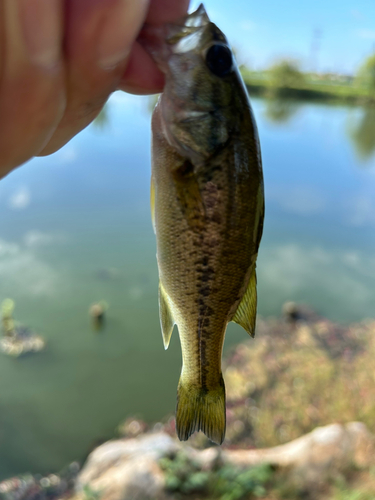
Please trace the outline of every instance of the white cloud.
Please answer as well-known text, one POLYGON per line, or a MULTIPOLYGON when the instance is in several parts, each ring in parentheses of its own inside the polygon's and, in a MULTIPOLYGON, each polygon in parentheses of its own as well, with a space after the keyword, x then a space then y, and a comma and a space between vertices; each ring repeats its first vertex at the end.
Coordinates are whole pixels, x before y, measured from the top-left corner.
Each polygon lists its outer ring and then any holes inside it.
POLYGON ((118 106, 119 105, 123 105, 127 107, 130 105, 138 105, 140 101, 142 101, 146 99, 148 99, 148 97, 140 96, 133 95, 122 91, 115 91, 111 96, 108 102, 110 107, 111 102, 112 103, 118 106))
POLYGON ((138 300, 142 298, 143 294, 143 292, 141 288, 139 287, 134 287, 129 290, 129 296, 134 300, 138 300))
POLYGON ((47 233, 36 230, 30 230, 25 234, 24 239, 26 247, 31 248, 39 247, 39 246, 51 244, 61 242, 65 239, 62 234, 52 233, 47 233))
POLYGON ((0 240, 0 262, 5 256, 5 258, 9 256, 14 256, 18 254, 19 250, 19 246, 15 244, 6 242, 2 240, 0 240))
POLYGON ((313 248, 305 247, 295 244, 287 244, 265 249, 260 253, 258 269, 259 284, 277 294, 282 294, 287 299, 297 300, 300 295, 308 290, 316 296, 320 294, 325 297, 334 297, 336 301, 340 303, 342 308, 351 308, 358 309, 363 307, 364 303, 371 304, 375 299, 375 290, 368 284, 367 277, 371 276, 375 277, 375 258, 368 256, 356 251, 341 251, 335 250, 329 251, 318 246, 313 248))
POLYGON ((252 31, 256 28, 256 24, 252 21, 249 19, 243 19, 239 24, 240 28, 245 31, 252 31))
POLYGON ((353 251, 342 253, 341 259, 348 269, 349 268, 353 269, 357 273, 367 278, 375 278, 375 256, 371 256, 365 257, 359 252, 353 251))
POLYGON ((375 225, 375 201, 373 196, 367 194, 358 196, 349 200, 347 204, 347 208, 349 213, 347 221, 350 225, 357 226, 375 225))
POLYGON ((342 259, 344 263, 350 267, 354 267, 354 268, 358 266, 360 262, 359 258, 359 254, 355 252, 347 252, 343 255, 342 259))
POLYGON ((50 266, 37 257, 32 251, 14 243, 8 242, 4 240, 0 240, 0 294, 4 293, 5 296, 10 296, 14 294, 53 296, 56 291, 61 289, 61 281, 57 272, 50 266))
POLYGON ((320 213, 324 211, 326 207, 326 201, 320 193, 308 186, 294 186, 290 187, 286 187, 282 189, 279 188, 275 189, 270 188, 266 193, 267 199, 278 203, 282 209, 287 212, 296 213, 300 215, 310 215, 320 213))
POLYGON ((375 30, 363 29, 357 31, 357 35, 361 38, 375 41, 375 30))
POLYGON ((55 154, 54 157, 56 162, 63 165, 72 163, 76 161, 78 157, 78 153, 76 148, 75 147, 71 145, 67 145, 55 154))
POLYGON ((263 262, 265 259, 268 263, 258 266, 258 273, 261 279, 273 287, 280 288, 288 293, 292 294, 301 289, 315 277, 316 269, 314 271, 314 266, 325 267, 329 266, 332 262, 332 256, 321 248, 310 249, 307 251, 294 244, 285 244, 261 253, 263 262))
POLYGON ((29 188, 25 186, 21 186, 11 195, 8 201, 8 205, 11 209, 20 210, 27 208, 30 204, 31 200, 31 194, 29 188))

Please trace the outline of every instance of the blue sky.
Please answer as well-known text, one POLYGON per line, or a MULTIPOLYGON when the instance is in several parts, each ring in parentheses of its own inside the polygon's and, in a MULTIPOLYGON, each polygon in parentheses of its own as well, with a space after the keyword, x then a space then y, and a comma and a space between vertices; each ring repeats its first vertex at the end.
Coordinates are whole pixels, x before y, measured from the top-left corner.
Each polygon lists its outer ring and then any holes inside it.
MULTIPOLYGON (((225 33, 238 52, 238 59, 257 69, 265 67, 280 58, 289 57, 299 60, 306 70, 331 71, 349 74, 355 73, 362 61, 375 50, 375 0, 257 0, 205 0, 204 4, 210 17, 225 33)), ((201 2, 192 0, 191 7, 195 8, 201 2)))

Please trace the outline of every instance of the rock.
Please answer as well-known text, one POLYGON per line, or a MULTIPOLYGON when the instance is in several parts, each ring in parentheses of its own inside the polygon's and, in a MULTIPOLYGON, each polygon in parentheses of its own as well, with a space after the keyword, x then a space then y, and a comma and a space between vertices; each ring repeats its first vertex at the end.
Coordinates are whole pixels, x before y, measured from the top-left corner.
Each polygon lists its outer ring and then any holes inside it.
POLYGON ((89 309, 89 314, 91 318, 92 322, 92 325, 95 330, 99 330, 103 327, 105 318, 106 312, 108 308, 108 304, 104 301, 100 301, 102 302, 92 304, 89 309))
POLYGON ((0 482, 0 499, 5 500, 56 500, 64 498, 71 498, 76 477, 79 470, 79 464, 75 462, 66 467, 60 474, 52 474, 43 477, 39 475, 23 474, 0 482))
POLYGON ((163 433, 145 435, 136 439, 125 439, 107 442, 96 449, 89 457, 77 481, 77 492, 81 491, 88 486, 91 491, 100 493, 101 500, 156 500, 163 497, 164 483, 164 475, 158 465, 159 458, 175 454, 180 449, 180 445, 168 435, 163 433))
POLYGON ((305 305, 296 303, 291 301, 283 303, 282 310, 282 314, 285 320, 289 322, 293 323, 299 320, 308 321, 315 321, 318 319, 318 315, 311 309, 305 305))
POLYGON ((367 467, 375 464, 375 438, 367 429, 365 425, 359 422, 352 422, 345 425, 335 424, 317 428, 308 434, 283 445, 272 448, 251 450, 222 451, 222 458, 225 462, 242 467, 264 463, 268 463, 279 467, 291 469, 294 476, 300 478, 304 484, 325 482, 333 473, 341 472, 353 466, 358 467, 367 467))
POLYGON ((285 318, 286 319, 290 321, 295 321, 301 318, 300 317, 300 316, 297 304, 294 302, 285 302, 282 307, 282 313, 285 318))
POLYGON ((40 352, 45 348, 46 344, 45 340, 40 336, 25 328, 18 327, 14 331, 14 336, 3 336, 0 340, 0 352, 12 357, 19 357, 26 354, 40 352))
POLYGON ((308 488, 310 484, 314 489, 326 483, 329 478, 354 466, 361 468, 375 466, 375 438, 367 429, 365 425, 359 422, 352 422, 345 425, 335 424, 317 428, 310 433, 286 444, 267 449, 233 450, 214 447, 198 450, 179 442, 164 432, 148 434, 132 439, 124 439, 107 442, 96 449, 89 457, 77 481, 77 492, 83 491, 86 486, 91 491, 100 494, 101 500, 158 500, 164 498, 164 474, 157 463, 163 457, 173 457, 180 450, 198 465, 202 471, 208 471, 224 464, 229 464, 241 469, 267 463, 286 470, 291 479, 302 488, 308 488))
POLYGON ((198 450, 185 446, 184 445, 184 450, 188 457, 201 467, 202 471, 208 471, 218 467, 223 464, 222 457, 222 452, 221 448, 217 446, 208 448, 203 450, 198 450))
POLYGON ((118 431, 121 437, 132 438, 145 433, 148 429, 148 425, 142 420, 131 417, 118 426, 118 431))
POLYGON ((352 437, 353 443, 353 464, 360 468, 368 468, 375 465, 375 437, 370 433, 365 424, 358 422, 351 422, 346 425, 346 428, 352 437))

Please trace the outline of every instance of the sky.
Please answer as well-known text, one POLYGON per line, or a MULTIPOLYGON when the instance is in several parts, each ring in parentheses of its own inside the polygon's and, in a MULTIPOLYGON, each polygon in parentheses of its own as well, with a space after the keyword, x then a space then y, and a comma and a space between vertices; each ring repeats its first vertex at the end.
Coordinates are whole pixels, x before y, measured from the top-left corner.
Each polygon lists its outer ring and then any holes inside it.
MULTIPOLYGON (((308 71, 335 72, 346 74, 355 74, 362 62, 375 51, 375 0, 257 0, 205 0, 204 4, 210 17, 226 35, 237 52, 238 63, 244 63, 255 70, 267 67, 278 59, 291 58, 300 62, 303 69, 308 71)), ((192 0, 191 8, 197 7, 201 1, 192 0)))

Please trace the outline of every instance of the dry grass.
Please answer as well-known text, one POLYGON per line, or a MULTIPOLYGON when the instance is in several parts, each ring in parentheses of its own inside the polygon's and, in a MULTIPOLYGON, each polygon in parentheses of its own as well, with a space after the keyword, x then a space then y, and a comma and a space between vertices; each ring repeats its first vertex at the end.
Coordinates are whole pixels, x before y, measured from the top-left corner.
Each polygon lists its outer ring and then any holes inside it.
POLYGON ((375 433, 375 321, 342 327, 327 320, 317 318, 313 321, 299 321, 294 324, 273 320, 259 321, 256 338, 238 346, 227 361, 224 375, 227 389, 228 411, 228 422, 227 443, 232 446, 267 447, 287 442, 313 430, 317 426, 361 420, 370 430, 375 433))

